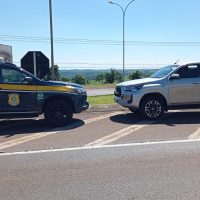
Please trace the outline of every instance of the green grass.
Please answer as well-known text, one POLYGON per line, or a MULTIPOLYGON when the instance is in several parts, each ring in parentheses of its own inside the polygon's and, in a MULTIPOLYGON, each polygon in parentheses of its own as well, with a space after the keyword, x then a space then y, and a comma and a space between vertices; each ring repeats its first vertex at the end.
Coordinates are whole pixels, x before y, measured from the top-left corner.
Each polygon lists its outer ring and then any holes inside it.
POLYGON ((116 84, 115 83, 111 84, 105 84, 101 82, 93 80, 90 80, 90 83, 86 85, 86 88, 89 88, 87 89, 92 88, 110 88, 113 87, 111 88, 115 87, 116 84))
POLYGON ((114 95, 103 95, 101 96, 89 96, 88 99, 90 105, 96 105, 109 104, 113 104, 114 102, 114 95))

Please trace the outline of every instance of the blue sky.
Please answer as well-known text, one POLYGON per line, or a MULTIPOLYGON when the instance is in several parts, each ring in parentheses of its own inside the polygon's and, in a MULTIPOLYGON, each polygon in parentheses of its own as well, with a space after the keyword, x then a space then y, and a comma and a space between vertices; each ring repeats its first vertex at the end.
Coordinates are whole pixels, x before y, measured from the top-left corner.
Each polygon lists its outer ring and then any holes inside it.
MULTIPOLYGON (((130 68, 143 67, 147 68, 158 67, 172 63, 179 59, 183 62, 200 61, 200 28, 199 26, 200 14, 199 10, 200 6, 200 0, 135 0, 129 7, 126 13, 126 68, 130 68)), ((122 46, 120 43, 122 40, 122 13, 118 6, 108 4, 106 0, 52 0, 53 4, 53 12, 54 34, 55 41, 54 45, 55 61, 61 68, 109 68, 113 67, 118 68, 122 68, 122 46)), ((5 44, 12 45, 14 62, 18 65, 20 60, 28 50, 40 50, 50 58, 49 27, 49 13, 48 0, 7 0, 1 2, 1 8, 0 17, 1 21, 0 44, 5 44)), ((114 2, 121 4, 124 8, 131 0, 115 0, 114 2)))

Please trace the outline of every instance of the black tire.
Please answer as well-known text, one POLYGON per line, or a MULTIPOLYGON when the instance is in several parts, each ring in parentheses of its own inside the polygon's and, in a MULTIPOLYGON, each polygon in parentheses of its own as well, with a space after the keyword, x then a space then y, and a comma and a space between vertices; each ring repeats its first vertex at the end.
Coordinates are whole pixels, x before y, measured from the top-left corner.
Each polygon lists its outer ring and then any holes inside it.
POLYGON ((164 103, 162 99, 163 98, 155 97, 148 97, 144 99, 143 99, 140 106, 140 111, 144 118, 148 119, 149 120, 155 120, 159 119, 163 116, 164 110, 164 103))
POLYGON ((63 126, 69 123, 73 116, 73 111, 72 107, 69 103, 62 100, 55 100, 48 103, 47 104, 44 109, 44 113, 45 119, 48 125, 56 127, 63 126))

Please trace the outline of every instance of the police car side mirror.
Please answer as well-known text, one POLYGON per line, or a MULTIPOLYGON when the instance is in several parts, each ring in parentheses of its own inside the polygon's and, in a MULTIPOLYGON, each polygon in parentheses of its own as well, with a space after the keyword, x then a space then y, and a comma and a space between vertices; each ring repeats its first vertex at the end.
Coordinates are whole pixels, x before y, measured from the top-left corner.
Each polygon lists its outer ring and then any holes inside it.
POLYGON ((24 76, 23 84, 32 84, 33 83, 33 79, 30 77, 26 76, 25 78, 24 76))

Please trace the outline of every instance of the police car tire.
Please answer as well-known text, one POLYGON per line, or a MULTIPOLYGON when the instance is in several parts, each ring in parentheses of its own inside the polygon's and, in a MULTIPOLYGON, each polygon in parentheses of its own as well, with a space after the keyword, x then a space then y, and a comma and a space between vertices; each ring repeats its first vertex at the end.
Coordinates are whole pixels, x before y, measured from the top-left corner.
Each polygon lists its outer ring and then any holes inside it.
POLYGON ((67 102, 60 100, 56 100, 48 103, 47 104, 45 107, 44 112, 45 119, 47 124, 51 126, 57 127, 66 125, 72 118, 73 116, 73 110, 71 105, 67 102))

